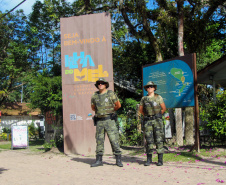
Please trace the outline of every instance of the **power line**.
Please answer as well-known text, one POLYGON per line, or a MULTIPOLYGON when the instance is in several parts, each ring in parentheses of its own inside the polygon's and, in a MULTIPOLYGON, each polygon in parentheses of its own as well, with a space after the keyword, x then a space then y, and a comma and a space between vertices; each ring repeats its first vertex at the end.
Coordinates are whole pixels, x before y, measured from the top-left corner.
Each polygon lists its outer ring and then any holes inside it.
POLYGON ((16 6, 8 12, 1 17, 0 18, 0 19, 4 17, 15 9, 27 0, 24 0, 16 6))

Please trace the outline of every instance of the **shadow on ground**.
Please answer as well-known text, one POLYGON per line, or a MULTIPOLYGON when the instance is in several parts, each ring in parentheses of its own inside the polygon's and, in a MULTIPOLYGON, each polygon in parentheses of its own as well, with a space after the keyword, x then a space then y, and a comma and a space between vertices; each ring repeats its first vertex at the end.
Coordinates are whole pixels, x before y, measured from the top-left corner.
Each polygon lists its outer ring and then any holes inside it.
POLYGON ((8 169, 2 168, 0 168, 0 174, 4 173, 2 172, 4 171, 8 171, 8 169))

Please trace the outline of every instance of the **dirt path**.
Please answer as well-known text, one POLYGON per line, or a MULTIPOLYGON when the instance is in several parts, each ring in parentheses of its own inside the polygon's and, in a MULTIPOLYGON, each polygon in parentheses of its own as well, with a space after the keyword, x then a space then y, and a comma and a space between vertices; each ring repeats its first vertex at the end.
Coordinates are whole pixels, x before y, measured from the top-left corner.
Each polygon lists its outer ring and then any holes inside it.
POLYGON ((95 168, 91 168, 90 165, 95 161, 94 157, 89 157, 77 155, 68 156, 51 152, 37 154, 31 153, 25 150, 0 150, 0 184, 4 185, 76 185, 80 184, 87 185, 92 185, 96 184, 101 185, 106 185, 121 184, 126 185, 139 184, 148 185, 152 184, 157 185, 172 185, 176 184, 183 185, 199 185, 203 184, 208 185, 212 185, 221 183, 226 184, 226 163, 225 165, 226 158, 200 161, 195 163, 164 163, 164 166, 158 167, 154 164, 148 167, 143 166, 145 158, 144 156, 135 156, 123 155, 123 161, 124 167, 120 168, 115 165, 115 160, 113 156, 103 156, 104 166, 95 168))

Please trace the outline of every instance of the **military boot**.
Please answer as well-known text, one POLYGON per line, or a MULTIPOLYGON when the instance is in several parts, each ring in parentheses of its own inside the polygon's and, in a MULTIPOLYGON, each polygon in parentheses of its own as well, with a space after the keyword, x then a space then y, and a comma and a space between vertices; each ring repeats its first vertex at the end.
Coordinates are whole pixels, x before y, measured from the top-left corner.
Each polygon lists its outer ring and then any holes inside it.
POLYGON ((121 161, 121 155, 115 155, 116 157, 116 165, 120 167, 123 167, 123 165, 121 161))
POLYGON ((152 162, 152 154, 147 154, 147 160, 144 164, 144 166, 150 166, 150 165, 152 162))
POLYGON ((92 167, 103 166, 102 159, 102 155, 96 155, 96 162, 95 163, 90 166, 92 167))
POLYGON ((163 164, 163 153, 159 154, 158 155, 158 161, 157 166, 162 166, 163 164))

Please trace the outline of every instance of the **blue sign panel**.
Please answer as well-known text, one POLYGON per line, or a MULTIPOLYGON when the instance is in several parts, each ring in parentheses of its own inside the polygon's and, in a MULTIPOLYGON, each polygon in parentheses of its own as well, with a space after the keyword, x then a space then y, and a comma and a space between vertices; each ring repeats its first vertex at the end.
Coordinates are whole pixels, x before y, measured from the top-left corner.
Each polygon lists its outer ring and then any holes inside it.
MULTIPOLYGON (((192 66, 192 58, 190 57, 190 64, 188 63, 189 61, 183 61, 183 56, 179 58, 182 59, 182 60, 177 60, 177 59, 165 62, 157 63, 150 65, 146 67, 143 67, 143 86, 147 84, 147 82, 152 81, 157 85, 157 89, 155 92, 163 97, 165 104, 167 108, 174 108, 194 106, 195 101, 194 100, 194 81, 193 74, 191 66, 192 66)), ((143 88, 143 96, 147 95, 147 93, 143 88)))

